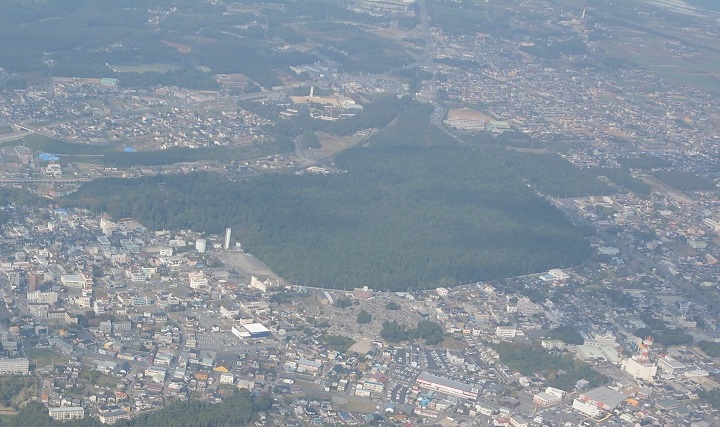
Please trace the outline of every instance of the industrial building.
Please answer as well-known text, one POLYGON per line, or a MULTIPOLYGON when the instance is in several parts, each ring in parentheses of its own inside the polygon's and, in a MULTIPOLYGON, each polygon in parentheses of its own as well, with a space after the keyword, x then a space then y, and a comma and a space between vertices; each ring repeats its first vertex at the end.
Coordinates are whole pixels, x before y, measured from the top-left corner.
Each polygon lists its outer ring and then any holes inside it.
POLYGON ((477 399, 479 393, 479 389, 471 385, 431 374, 427 372, 423 372, 416 378, 416 386, 423 389, 427 389, 463 399, 469 399, 473 400, 477 399))

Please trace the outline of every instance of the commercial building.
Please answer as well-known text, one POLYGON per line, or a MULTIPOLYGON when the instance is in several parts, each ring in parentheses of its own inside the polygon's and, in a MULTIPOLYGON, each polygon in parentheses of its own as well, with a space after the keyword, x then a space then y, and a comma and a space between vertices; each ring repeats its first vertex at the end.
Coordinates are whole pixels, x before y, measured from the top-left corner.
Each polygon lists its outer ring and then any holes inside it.
POLYGON ((588 417, 595 418, 599 417, 602 413, 601 409, 595 405, 578 399, 574 399, 572 407, 588 417))
POLYGON ((55 420, 63 421, 68 420, 72 420, 83 419, 85 415, 85 411, 83 407, 75 406, 68 406, 66 407, 53 407, 49 408, 49 416, 55 420))
POLYGON ((243 324, 242 327, 249 333, 251 338, 255 338, 266 337, 271 335, 270 330, 263 325, 259 323, 251 323, 249 324, 243 324))
MULTIPOLYGON (((615 409, 618 405, 626 399, 626 396, 622 393, 607 387, 600 387, 580 394, 576 400, 578 400, 593 405, 602 410, 611 411, 615 409)), ((572 407, 576 407, 574 403, 572 407)))
POLYGON ((8 359, 2 358, 0 361, 0 374, 29 374, 29 360, 26 358, 18 358, 8 359))
POLYGON ((565 395, 565 391, 550 387, 549 387, 543 392, 538 393, 533 396, 533 402, 541 406, 545 407, 555 405, 560 403, 565 395))
POLYGON ((422 372, 418 377, 416 381, 416 386, 420 388, 426 389, 446 394, 463 399, 477 399, 479 393, 479 389, 469 384, 434 375, 427 372, 422 372))
POLYGON ((636 379, 641 379, 648 382, 652 381, 657 372, 657 366, 647 361, 643 360, 639 358, 631 358, 626 361, 623 367, 624 371, 636 379))

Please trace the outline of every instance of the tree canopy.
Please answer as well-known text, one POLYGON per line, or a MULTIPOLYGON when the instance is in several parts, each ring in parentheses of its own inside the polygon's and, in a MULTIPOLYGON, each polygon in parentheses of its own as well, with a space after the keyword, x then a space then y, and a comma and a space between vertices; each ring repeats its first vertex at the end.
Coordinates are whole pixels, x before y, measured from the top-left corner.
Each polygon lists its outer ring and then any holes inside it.
POLYGON ((79 191, 62 200, 65 205, 85 207, 119 217, 131 217, 164 229, 188 229, 208 233, 220 233, 229 226, 236 230, 242 245, 290 282, 324 287, 372 285, 376 289, 401 290, 436 287, 527 274, 579 264, 590 255, 590 249, 578 231, 549 202, 536 196, 514 173, 485 154, 461 145, 429 123, 426 105, 409 108, 395 123, 368 140, 366 145, 339 153, 334 163, 342 172, 331 175, 269 174, 232 182, 212 173, 97 180, 83 185, 79 191))

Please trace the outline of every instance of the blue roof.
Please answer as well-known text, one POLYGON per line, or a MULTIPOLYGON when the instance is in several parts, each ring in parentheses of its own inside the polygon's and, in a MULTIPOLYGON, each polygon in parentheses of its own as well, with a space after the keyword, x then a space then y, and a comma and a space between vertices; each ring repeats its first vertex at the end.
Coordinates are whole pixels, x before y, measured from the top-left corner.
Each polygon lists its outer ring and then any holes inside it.
POLYGON ((123 149, 124 152, 129 153, 133 153, 138 151, 134 148, 129 146, 123 149))
POLYGON ((38 154, 38 158, 43 161, 55 161, 59 160, 59 157, 55 154, 47 153, 43 153, 39 155, 38 154))

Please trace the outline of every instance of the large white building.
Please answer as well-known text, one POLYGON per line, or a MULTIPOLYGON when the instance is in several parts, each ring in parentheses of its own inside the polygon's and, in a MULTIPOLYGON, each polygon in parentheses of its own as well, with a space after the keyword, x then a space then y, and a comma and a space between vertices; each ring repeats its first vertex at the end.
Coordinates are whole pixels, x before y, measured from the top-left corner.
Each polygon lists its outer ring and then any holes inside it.
POLYGON ((58 292, 45 292, 35 291, 33 292, 29 292, 26 294, 27 302, 30 303, 36 303, 54 305, 58 300, 58 292))
POLYGON ((595 333, 591 334, 590 339, 586 344, 588 345, 592 345, 600 347, 605 346, 617 346, 616 338, 612 332, 607 331, 604 333, 595 333))
POLYGON ((61 275, 60 280, 62 285, 71 288, 82 288, 86 285, 92 286, 93 282, 92 277, 87 276, 81 273, 79 274, 71 274, 61 275))
POLYGON ((401 14, 410 14, 414 13, 414 6, 417 0, 357 0, 351 8, 353 10, 368 13, 374 15, 401 14))
POLYGON ((631 376, 636 379, 641 379, 648 382, 652 381, 657 372, 657 366, 647 361, 642 360, 638 358, 632 358, 627 360, 624 364, 623 369, 631 376))
POLYGON ((659 369, 668 374, 672 375, 683 372, 687 369, 686 365, 680 362, 668 355, 657 360, 657 364, 659 369))
POLYGON ((517 328, 514 326, 497 326, 495 331, 495 335, 498 337, 503 338, 515 338, 517 334, 517 328))
POLYGON ((53 407, 49 408, 49 416, 54 419, 61 421, 69 420, 84 419, 85 411, 83 407, 75 406, 64 406, 62 407, 53 407))
POLYGON ((203 271, 198 271, 196 272, 191 272, 188 274, 189 284, 190 288, 195 289, 206 289, 209 285, 208 279, 204 275, 203 271))
POLYGON ((596 418, 601 415, 602 411, 599 407, 591 403, 578 399, 574 399, 572 407, 585 415, 592 418, 596 418))
POLYGON ((0 361, 0 374, 29 374, 29 360, 26 358, 16 358, 10 359, 2 358, 0 361))
POLYGON ((420 388, 434 391, 463 399, 468 399, 473 400, 477 399, 480 390, 472 385, 431 374, 427 372, 423 372, 416 378, 416 386, 420 388))
POLYGON ((551 387, 547 387, 545 391, 538 393, 533 396, 533 402, 541 406, 545 407, 560 404, 565 395, 565 391, 551 387))

